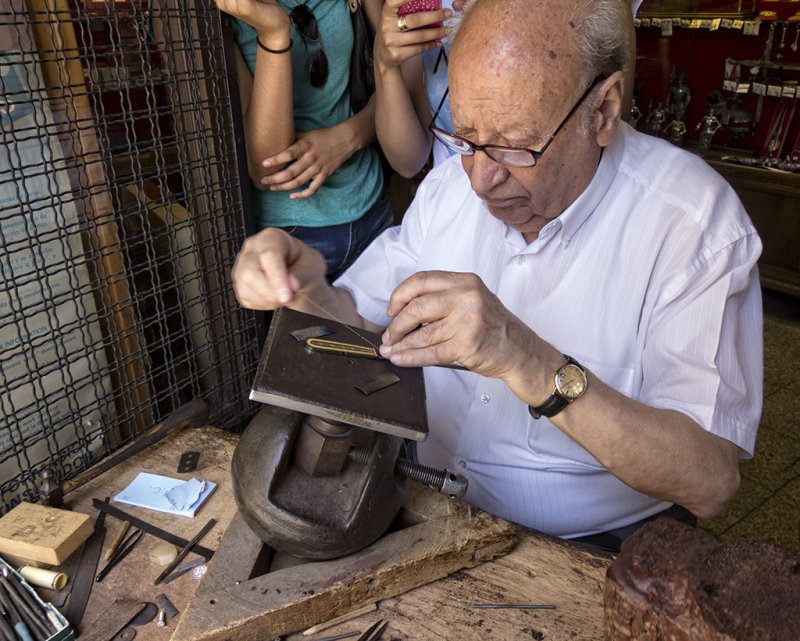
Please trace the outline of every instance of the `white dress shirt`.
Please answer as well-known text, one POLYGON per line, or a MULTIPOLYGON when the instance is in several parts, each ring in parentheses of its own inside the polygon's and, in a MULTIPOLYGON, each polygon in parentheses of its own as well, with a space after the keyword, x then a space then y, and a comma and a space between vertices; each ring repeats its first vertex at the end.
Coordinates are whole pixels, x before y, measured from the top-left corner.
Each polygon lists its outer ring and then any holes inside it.
MULTIPOLYGON (((752 456, 762 403, 762 309, 756 264, 762 242, 732 188, 701 159, 662 140, 641 134, 623 123, 611 144, 605 149, 597 171, 586 191, 529 245, 518 232, 494 218, 473 191, 457 156, 433 170, 421 185, 401 225, 383 233, 336 284, 350 291, 362 316, 382 326, 391 322, 385 313, 390 293, 403 280, 417 271, 436 270, 476 273, 506 307, 556 348, 569 355, 621 393, 650 406, 682 411, 709 431, 737 444, 743 457, 752 456)), ((430 436, 417 447, 421 463, 461 472, 470 480, 465 500, 500 517, 562 537, 582 536, 628 525, 670 506, 627 487, 545 418, 533 420, 526 405, 500 380, 432 366, 425 371, 430 436)))

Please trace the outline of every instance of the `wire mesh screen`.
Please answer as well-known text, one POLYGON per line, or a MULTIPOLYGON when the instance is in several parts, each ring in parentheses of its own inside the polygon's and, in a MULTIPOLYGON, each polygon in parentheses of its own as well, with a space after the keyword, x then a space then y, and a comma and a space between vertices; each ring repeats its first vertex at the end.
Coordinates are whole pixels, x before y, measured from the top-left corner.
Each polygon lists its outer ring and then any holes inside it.
POLYGON ((209 424, 239 430, 256 409, 246 398, 259 353, 254 316, 237 305, 230 283, 230 267, 244 237, 241 194, 219 13, 210 0, 131 0, 111 2, 88 0, 0 0, 0 122, 3 139, 0 148, 0 451, 0 508, 3 512, 22 500, 36 501, 39 472, 49 466, 58 481, 66 480, 159 422, 188 400, 203 397, 211 408, 209 424))

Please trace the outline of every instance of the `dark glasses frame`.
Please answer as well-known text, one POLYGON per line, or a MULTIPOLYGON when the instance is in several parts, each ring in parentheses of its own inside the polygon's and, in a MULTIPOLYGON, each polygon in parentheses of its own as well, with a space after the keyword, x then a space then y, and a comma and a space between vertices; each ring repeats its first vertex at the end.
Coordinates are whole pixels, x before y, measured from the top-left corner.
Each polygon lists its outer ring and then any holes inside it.
POLYGON ((317 88, 324 86, 328 78, 328 62, 317 19, 309 7, 304 4, 297 4, 290 13, 290 19, 296 30, 303 39, 307 50, 308 50, 307 42, 318 42, 320 47, 310 52, 310 63, 308 75, 311 86, 317 88))
POLYGON ((435 137, 446 146, 460 155, 473 156, 476 151, 483 151, 494 161, 504 165, 516 167, 534 167, 556 136, 593 90, 603 81, 607 79, 607 75, 602 74, 595 77, 591 83, 567 114, 541 149, 533 150, 528 148, 488 144, 484 145, 477 144, 465 138, 439 128, 434 124, 449 92, 449 87, 445 92, 428 127, 435 137))

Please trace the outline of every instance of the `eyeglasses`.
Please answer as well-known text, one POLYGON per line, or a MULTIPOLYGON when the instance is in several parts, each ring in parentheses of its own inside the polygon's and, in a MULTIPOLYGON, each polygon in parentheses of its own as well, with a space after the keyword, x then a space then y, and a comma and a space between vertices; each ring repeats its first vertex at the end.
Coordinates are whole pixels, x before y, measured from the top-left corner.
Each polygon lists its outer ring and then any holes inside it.
POLYGON ((328 63, 317 20, 310 8, 304 4, 297 4, 290 13, 290 20, 297 31, 306 42, 319 42, 319 48, 314 50, 310 55, 309 82, 313 88, 320 88, 326 83, 328 76, 328 63))
POLYGON ((445 92, 439 105, 436 110, 429 126, 430 130, 436 138, 451 150, 461 155, 472 156, 478 151, 482 151, 494 161, 505 166, 516 167, 530 167, 535 166, 553 140, 575 112, 596 86, 608 77, 604 75, 598 75, 592 82, 541 149, 537 151, 526 148, 487 144, 488 145, 479 145, 465 138, 438 128, 434 124, 449 92, 449 88, 445 92))

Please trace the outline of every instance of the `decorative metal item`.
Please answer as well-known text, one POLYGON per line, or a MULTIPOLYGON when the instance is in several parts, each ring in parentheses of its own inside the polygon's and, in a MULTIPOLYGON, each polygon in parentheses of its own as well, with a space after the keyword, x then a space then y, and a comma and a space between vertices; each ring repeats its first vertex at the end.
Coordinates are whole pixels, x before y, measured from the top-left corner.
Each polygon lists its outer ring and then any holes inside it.
POLYGON ((687 132, 687 127, 685 123, 682 119, 675 119, 670 122, 665 129, 665 131, 668 135, 669 141, 677 146, 682 147, 683 145, 685 135, 687 132))
POLYGON ((701 131, 697 148, 697 153, 702 156, 708 155, 710 147, 714 134, 718 131, 721 126, 719 119, 715 116, 713 108, 709 107, 706 115, 698 124, 696 129, 701 131))
POLYGON ((656 136, 660 136, 666 120, 666 114, 663 102, 658 102, 655 108, 648 114, 646 122, 647 126, 647 133, 656 136))

